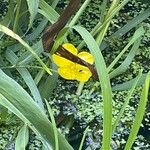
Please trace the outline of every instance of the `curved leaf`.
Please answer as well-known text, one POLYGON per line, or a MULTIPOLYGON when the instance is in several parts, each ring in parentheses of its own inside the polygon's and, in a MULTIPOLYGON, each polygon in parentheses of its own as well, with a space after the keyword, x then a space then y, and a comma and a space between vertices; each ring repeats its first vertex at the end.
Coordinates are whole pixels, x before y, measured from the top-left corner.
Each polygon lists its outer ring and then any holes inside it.
POLYGON ((147 75, 144 86, 143 85, 143 89, 141 95, 140 100, 136 113, 135 118, 130 134, 125 147, 124 150, 127 150, 131 149, 132 145, 135 141, 137 135, 141 124, 143 119, 144 114, 146 107, 146 103, 147 105, 149 91, 150 83, 150 71, 147 75))
MULTIPOLYGON (((30 96, 19 84, 9 77, 2 71, 0 69, 0 104, 7 108, 15 114, 31 128, 34 132, 38 133, 41 137, 43 139, 53 148, 55 147, 55 142, 52 124, 48 119, 46 115, 42 109, 36 104, 30 96)), ((64 137, 58 132, 59 144, 60 146, 61 144, 60 150, 73 150, 64 137)))
POLYGON ((27 144, 29 139, 29 131, 27 125, 25 125, 19 130, 15 143, 15 150, 25 150, 27 144))
POLYGON ((25 41, 20 38, 20 36, 19 36, 12 31, 6 27, 0 24, 0 31, 3 32, 8 35, 20 42, 32 55, 33 57, 37 59, 37 60, 43 67, 43 68, 47 73, 52 74, 48 67, 46 65, 35 52, 25 41))
POLYGON ((92 36, 85 28, 78 26, 74 26, 73 29, 74 29, 81 35, 88 47, 94 57, 95 61, 95 63, 99 78, 100 81, 102 94, 104 106, 104 110, 103 125, 103 142, 102 149, 105 150, 110 150, 111 137, 112 133, 112 93, 111 88, 110 81, 106 66, 104 59, 101 53, 101 51, 98 45, 92 36))
POLYGON ((31 27, 37 13, 38 12, 39 0, 26 0, 28 5, 30 16, 30 20, 29 24, 28 29, 31 27))

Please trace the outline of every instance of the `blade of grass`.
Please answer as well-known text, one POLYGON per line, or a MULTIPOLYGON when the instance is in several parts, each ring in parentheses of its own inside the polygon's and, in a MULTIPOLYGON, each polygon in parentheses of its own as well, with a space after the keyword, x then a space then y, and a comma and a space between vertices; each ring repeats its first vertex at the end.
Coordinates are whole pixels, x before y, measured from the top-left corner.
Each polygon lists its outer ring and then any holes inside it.
POLYGON ((8 35, 20 42, 28 51, 30 51, 34 58, 36 58, 38 62, 42 65, 43 69, 49 74, 52 74, 50 70, 46 65, 40 58, 33 50, 29 45, 16 34, 6 27, 2 25, 0 25, 0 31, 3 32, 8 35))
POLYGON ((145 31, 143 27, 141 27, 137 29, 134 34, 132 38, 129 42, 119 54, 108 67, 107 69, 109 73, 111 70, 118 61, 122 56, 134 42, 139 38, 144 35, 145 31))
POLYGON ((100 22, 103 22, 104 20, 106 10, 107 6, 108 0, 103 0, 102 4, 101 5, 101 11, 100 18, 100 22))
POLYGON ((85 1, 82 5, 78 11, 69 24, 69 28, 70 27, 74 26, 78 19, 81 15, 87 6, 90 2, 92 0, 85 0, 85 1))
MULTIPOLYGON (((24 66, 32 62, 33 62, 34 58, 32 54, 28 51, 25 52, 19 57, 17 61, 17 65, 24 66)), ((39 55, 44 51, 43 48, 42 40, 41 40, 37 42, 32 46, 32 48, 37 55, 39 55)), ((14 51, 15 48, 17 50, 17 48, 15 47, 15 45, 10 48, 14 51)), ((19 51, 19 48, 18 50, 19 51)))
MULTIPOLYGON (((130 0, 125 0, 121 2, 118 6, 113 9, 108 17, 103 23, 104 24, 98 23, 95 28, 92 32, 92 35, 96 35, 101 29, 105 27, 108 22, 121 10, 130 0)), ((117 1, 119 0, 114 0, 117 1)))
POLYGON ((117 127, 118 124, 119 126, 119 122, 120 120, 122 116, 123 118, 123 114, 125 110, 127 105, 128 105, 130 99, 135 89, 138 82, 142 75, 142 71, 140 71, 140 72, 133 84, 132 87, 128 93, 127 99, 126 97, 125 100, 118 115, 113 125, 113 132, 114 132, 116 127, 117 127))
MULTIPOLYGON (((39 84, 39 88, 41 95, 43 99, 49 99, 51 95, 52 94, 54 89, 55 89, 57 83, 58 77, 58 73, 54 72, 53 71, 53 75, 49 75, 41 86, 41 84, 39 84)), ((57 70, 56 65, 52 63, 52 68, 53 70, 57 70)))
POLYGON ((107 71, 105 62, 100 50, 99 46, 98 45, 94 39, 91 35, 85 28, 77 26, 72 27, 81 35, 88 47, 94 57, 95 61, 96 68, 98 73, 98 76, 100 81, 102 94, 104 107, 103 125, 103 140, 102 142, 103 146, 103 150, 110 150, 110 146, 112 133, 112 94, 110 82, 108 73, 107 71))
POLYGON ((31 42, 37 39, 37 37, 38 39, 41 33, 42 33, 45 28, 47 23, 48 23, 48 20, 45 18, 43 18, 43 19, 36 28, 35 27, 31 34, 28 35, 24 38, 28 41, 31 42))
POLYGON ((39 5, 40 8, 42 8, 37 11, 44 16, 52 23, 56 22, 58 20, 59 16, 59 14, 49 5, 43 0, 40 0, 39 5))
MULTIPOLYGON (((99 22, 97 24, 90 33, 94 36, 101 30, 105 27, 108 22, 120 11, 120 9, 124 7, 130 0, 125 0, 121 2, 122 3, 118 5, 120 6, 118 6, 113 10, 111 14, 103 23, 99 22)), ((84 46, 85 42, 83 40, 78 46, 77 48, 80 49, 84 46)))
POLYGON ((51 6, 53 6, 51 7, 55 9, 59 1, 60 0, 54 0, 51 6))
POLYGON ((25 124, 26 125, 22 126, 18 133, 15 143, 15 150, 25 150, 29 139, 29 133, 28 126, 25 124))
POLYGON ((141 13, 137 16, 133 18, 133 19, 126 23, 128 24, 125 25, 109 37, 113 38, 118 39, 120 38, 129 31, 133 28, 135 27, 144 20, 148 18, 150 15, 150 8, 147 9, 141 13))
POLYGON ((148 102, 148 97, 150 82, 150 72, 149 72, 146 78, 145 82, 141 95, 140 100, 136 113, 134 122, 129 136, 126 144, 124 150, 127 150, 131 149, 132 145, 133 144, 135 140, 141 124, 144 114, 146 108, 147 100, 148 102))
MULTIPOLYGON (((2 18, 4 19, 0 21, 0 25, 1 24, 8 27, 10 23, 12 18, 14 18, 15 4, 14 0, 11 0, 9 1, 8 10, 4 18, 2 18)), ((0 40, 4 34, 5 33, 0 33, 0 40)))
POLYGON ((131 63, 133 59, 136 54, 141 43, 141 38, 137 39, 134 43, 133 46, 130 51, 126 58, 121 64, 120 66, 115 69, 109 74, 111 79, 112 78, 113 78, 118 75, 121 74, 126 71, 129 66, 131 63))
MULTIPOLYGON (((29 88, 33 97, 35 101, 39 106, 41 108, 44 110, 43 102, 37 87, 31 75, 27 69, 25 68, 16 68, 19 73, 29 88)), ((7 50, 6 53, 6 58, 11 64, 15 66, 17 62, 18 58, 12 50, 7 50)))
POLYGON ((79 150, 83 150, 82 149, 86 135, 89 129, 89 125, 85 130, 80 144, 79 149, 79 150))
MULTIPOLYGON (((100 31, 96 38, 96 41, 100 47, 102 40, 103 40, 106 33, 110 24, 111 19, 105 26, 101 31, 100 29, 100 31)), ((116 0, 112 1, 112 3, 105 18, 106 21, 107 19, 111 14, 111 13, 117 6, 119 2, 119 0, 116 0)))
POLYGON ((16 10, 15 15, 13 27, 13 32, 17 33, 18 24, 19 20, 20 11, 21 7, 21 0, 20 0, 15 1, 17 2, 16 6, 16 10))
MULTIPOLYGON (((30 15, 30 19, 28 27, 28 29, 30 29, 34 20, 36 15, 38 11, 39 4, 39 0, 26 0, 27 2, 30 15)), ((20 1, 21 1, 22 0, 20 0, 20 1)))
POLYGON ((53 115, 53 112, 47 100, 45 98, 46 105, 48 110, 49 116, 50 116, 53 128, 55 140, 55 150, 59 150, 59 145, 58 139, 58 135, 57 131, 58 133, 57 129, 55 119, 53 115))
MULTIPOLYGON (((130 89, 135 81, 136 79, 137 81, 137 77, 135 78, 120 84, 118 84, 113 87, 112 88, 113 91, 117 91, 126 90, 130 89)), ((147 74, 145 73, 146 74, 142 74, 141 79, 140 77, 138 84, 137 82, 137 86, 141 86, 144 82, 147 74)))
MULTIPOLYGON (((0 70, 0 104, 2 105, 11 111, 16 115, 25 123, 37 134, 42 138, 51 146, 53 150, 55 146, 55 141, 54 137, 53 128, 51 123, 48 119, 46 115, 42 109, 37 105, 26 91, 15 81, 11 78, 9 77, 0 70)), ((73 149, 68 143, 64 137, 58 132, 59 144, 61 145, 60 150, 73 150, 73 149)))

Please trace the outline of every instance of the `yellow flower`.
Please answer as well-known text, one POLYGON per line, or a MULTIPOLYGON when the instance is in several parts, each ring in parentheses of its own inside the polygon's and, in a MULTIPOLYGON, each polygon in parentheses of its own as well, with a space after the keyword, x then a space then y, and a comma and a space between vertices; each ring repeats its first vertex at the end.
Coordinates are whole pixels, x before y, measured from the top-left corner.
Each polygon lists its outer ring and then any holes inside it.
MULTIPOLYGON (((88 67, 81 65, 77 63, 71 61, 67 59, 56 54, 53 54, 52 57, 55 64, 59 67, 58 70, 59 75, 64 78, 70 80, 76 80, 84 82, 88 81, 89 79, 92 75, 92 74, 88 67)), ((73 54, 77 56, 81 59, 91 64, 93 64, 94 60, 93 56, 90 53, 86 52, 82 52, 78 53, 78 50, 74 47, 75 46, 69 43, 66 43, 62 45, 66 50, 73 54)))

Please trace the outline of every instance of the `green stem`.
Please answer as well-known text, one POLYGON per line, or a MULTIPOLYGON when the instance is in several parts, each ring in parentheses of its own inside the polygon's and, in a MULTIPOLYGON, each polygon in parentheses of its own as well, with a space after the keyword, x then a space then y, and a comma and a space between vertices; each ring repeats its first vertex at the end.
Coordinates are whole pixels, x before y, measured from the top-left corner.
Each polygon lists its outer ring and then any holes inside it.
POLYGON ((90 2, 92 0, 86 0, 82 5, 81 7, 74 17, 69 24, 69 28, 70 27, 74 26, 78 19, 81 15, 87 6, 90 2))
MULTIPOLYGON (((97 36, 96 41, 100 47, 102 40, 103 40, 106 33, 110 24, 111 19, 105 26, 102 30, 100 30, 98 35, 97 36)), ((114 10, 118 4, 119 2, 119 0, 114 0, 111 5, 110 9, 109 9, 104 21, 108 19, 106 18, 110 18, 108 17, 111 16, 111 12, 114 11, 114 10)))
MULTIPOLYGON (((103 29, 110 20, 118 13, 123 6, 127 4, 130 0, 124 0, 121 4, 114 9, 111 14, 103 23, 99 22, 98 23, 93 29, 90 33, 91 33, 91 35, 95 36, 99 31, 103 29)), ((80 49, 84 46, 85 42, 83 40, 78 46, 77 48, 80 49)))
POLYGON ((84 141, 87 133, 89 129, 89 125, 85 130, 80 144, 79 150, 82 150, 84 141))
MULTIPOLYGON (((0 67, 0 69, 8 69, 21 68, 29 68, 40 69, 46 71, 42 68, 44 67, 38 66, 32 66, 28 65, 24 66, 18 66, 15 65, 11 66, 4 66, 0 67)), ((56 70, 50 69, 49 70, 53 72, 58 72, 56 70)))
POLYGON ((76 95, 80 96, 85 82, 79 82, 78 89, 77 87, 76 95))

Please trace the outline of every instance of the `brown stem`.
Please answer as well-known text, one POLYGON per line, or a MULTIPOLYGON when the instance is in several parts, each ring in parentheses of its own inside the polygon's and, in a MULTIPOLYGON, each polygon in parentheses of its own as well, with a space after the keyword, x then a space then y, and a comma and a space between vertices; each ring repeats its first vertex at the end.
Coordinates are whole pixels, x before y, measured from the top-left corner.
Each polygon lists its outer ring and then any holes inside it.
POLYGON ((82 0, 70 0, 70 2, 62 14, 61 16, 60 14, 60 16, 57 22, 56 22, 52 25, 48 27, 47 28, 44 32, 43 36, 42 37, 43 45, 45 50, 48 51, 52 48, 54 41, 60 31, 67 23, 71 17, 76 11, 76 10, 78 7, 81 1, 82 0))

